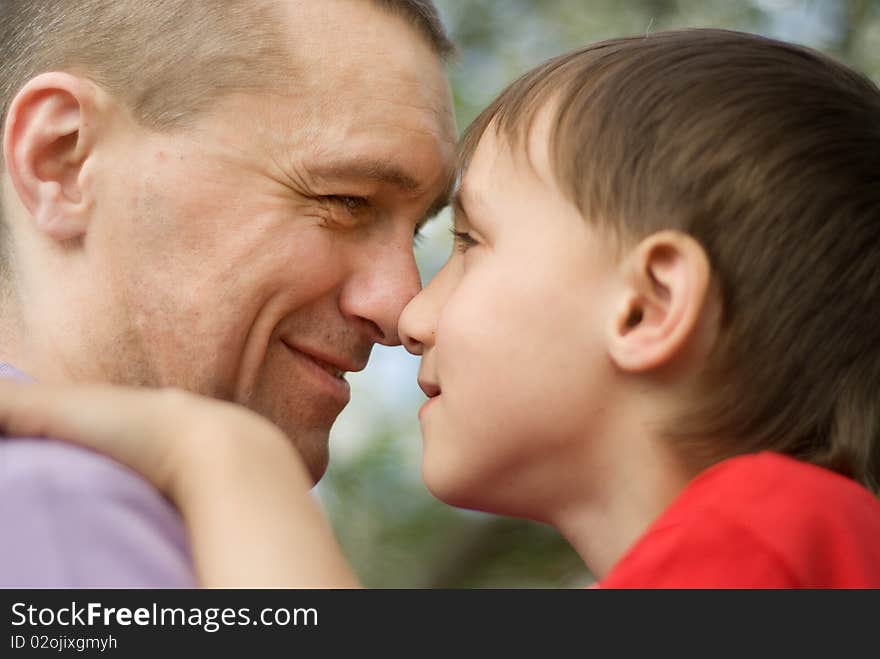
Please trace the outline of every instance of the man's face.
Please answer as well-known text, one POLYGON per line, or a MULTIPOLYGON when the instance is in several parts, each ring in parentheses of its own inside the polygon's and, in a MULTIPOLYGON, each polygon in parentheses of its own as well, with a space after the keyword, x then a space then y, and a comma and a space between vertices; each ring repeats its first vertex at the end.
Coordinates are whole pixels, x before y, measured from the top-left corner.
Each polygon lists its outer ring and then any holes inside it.
POLYGON ((291 83, 287 89, 222 97, 212 112, 184 130, 160 134, 126 126, 126 138, 115 141, 109 160, 118 164, 99 187, 95 214, 103 219, 89 232, 102 294, 113 300, 116 349, 101 356, 111 380, 185 388, 245 404, 274 421, 296 441, 316 480, 326 468, 328 430, 349 399, 349 387, 338 372, 362 370, 374 343, 398 344, 396 323, 403 306, 421 288, 412 249, 414 230, 446 189, 456 136, 449 92, 442 65, 422 36, 401 20, 374 8, 371 3, 342 1, 290 3, 291 83))

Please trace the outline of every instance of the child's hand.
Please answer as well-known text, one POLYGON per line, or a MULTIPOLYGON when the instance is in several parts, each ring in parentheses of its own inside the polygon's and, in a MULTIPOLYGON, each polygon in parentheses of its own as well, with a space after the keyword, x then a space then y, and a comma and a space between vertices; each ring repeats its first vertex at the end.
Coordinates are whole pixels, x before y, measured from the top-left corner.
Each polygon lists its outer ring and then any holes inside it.
POLYGON ((202 585, 225 587, 353 587, 358 583, 335 540, 330 525, 310 495, 312 480, 292 442, 275 425, 242 407, 180 391, 106 386, 53 386, 0 380, 0 431, 9 436, 50 437, 71 441, 105 454, 141 473, 178 506, 189 528, 193 554, 202 585))
POLYGON ((70 441, 108 456, 140 473, 160 490, 173 497, 182 473, 186 473, 191 462, 219 449, 219 443, 231 437, 268 436, 269 440, 287 441, 279 429, 260 416, 237 405, 199 396, 177 389, 155 389, 102 385, 63 386, 22 383, 0 379, 0 432, 8 436, 31 437, 48 437, 70 441))

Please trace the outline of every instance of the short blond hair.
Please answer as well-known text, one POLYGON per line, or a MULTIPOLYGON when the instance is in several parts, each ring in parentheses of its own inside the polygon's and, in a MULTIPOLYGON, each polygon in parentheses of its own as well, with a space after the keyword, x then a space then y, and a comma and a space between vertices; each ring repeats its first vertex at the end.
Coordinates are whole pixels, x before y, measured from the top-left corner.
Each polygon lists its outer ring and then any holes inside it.
POLYGON ((35 75, 50 70, 62 70, 86 75, 129 106, 137 120, 154 129, 177 125, 204 108, 213 99, 230 90, 251 89, 271 84, 285 60, 285 51, 272 5, 262 0, 227 0, 220 2, 200 0, 30 0, 26 2, 4 1, 0 53, 3 64, 0 79, 3 118, 16 91, 35 75))
MULTIPOLYGON (((0 0, 0 100, 3 119, 17 90, 36 74, 51 70, 77 72, 89 77, 131 108, 136 118, 146 126, 159 129, 175 126, 208 107, 213 100, 229 92, 267 89, 291 80, 291 61, 275 0, 0 0)), ((454 51, 431 0, 371 0, 376 6, 405 19, 424 36, 439 56, 445 58, 454 51)))

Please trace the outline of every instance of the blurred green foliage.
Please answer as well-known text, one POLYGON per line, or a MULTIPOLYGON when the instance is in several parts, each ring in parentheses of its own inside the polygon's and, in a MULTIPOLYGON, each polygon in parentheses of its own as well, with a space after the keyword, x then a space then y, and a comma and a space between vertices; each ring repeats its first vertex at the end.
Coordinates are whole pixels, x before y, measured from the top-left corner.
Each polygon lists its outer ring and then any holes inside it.
MULTIPOLYGON (((593 581, 577 555, 555 531, 541 524, 454 509, 435 500, 421 483, 417 407, 423 399, 415 386, 416 361, 397 349, 377 352, 366 372, 353 376, 354 399, 333 431, 331 467, 317 491, 342 543, 366 586, 376 587, 502 588, 581 587, 593 581)), ((681 27, 716 27, 749 31, 809 45, 838 57, 877 80, 880 74, 880 0, 435 0, 460 52, 450 71, 459 125, 462 129, 509 81, 543 60, 577 46, 601 39, 681 27)), ((443 225, 418 252, 424 280, 439 268, 450 248, 443 225)), ((449 223, 445 215, 434 223, 449 223)))

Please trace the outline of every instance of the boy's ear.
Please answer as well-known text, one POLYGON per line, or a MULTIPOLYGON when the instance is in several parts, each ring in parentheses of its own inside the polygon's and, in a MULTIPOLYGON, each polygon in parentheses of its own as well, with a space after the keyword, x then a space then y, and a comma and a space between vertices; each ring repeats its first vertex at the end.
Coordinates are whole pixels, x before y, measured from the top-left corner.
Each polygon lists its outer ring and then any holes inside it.
POLYGON ((66 73, 52 72, 38 75, 27 82, 12 100, 7 114, 3 145, 5 163, 15 190, 37 229, 54 240, 62 241, 80 237, 85 234, 93 198, 88 176, 84 176, 85 165, 94 148, 97 119, 97 88, 87 80, 66 73))
POLYGON ((623 284, 608 331, 608 347, 611 359, 620 369, 630 372, 644 372, 669 362, 681 351, 682 347, 695 332, 704 307, 711 276, 708 258, 703 248, 695 239, 682 232, 667 230, 653 234, 639 243, 623 262, 622 268, 623 284))

